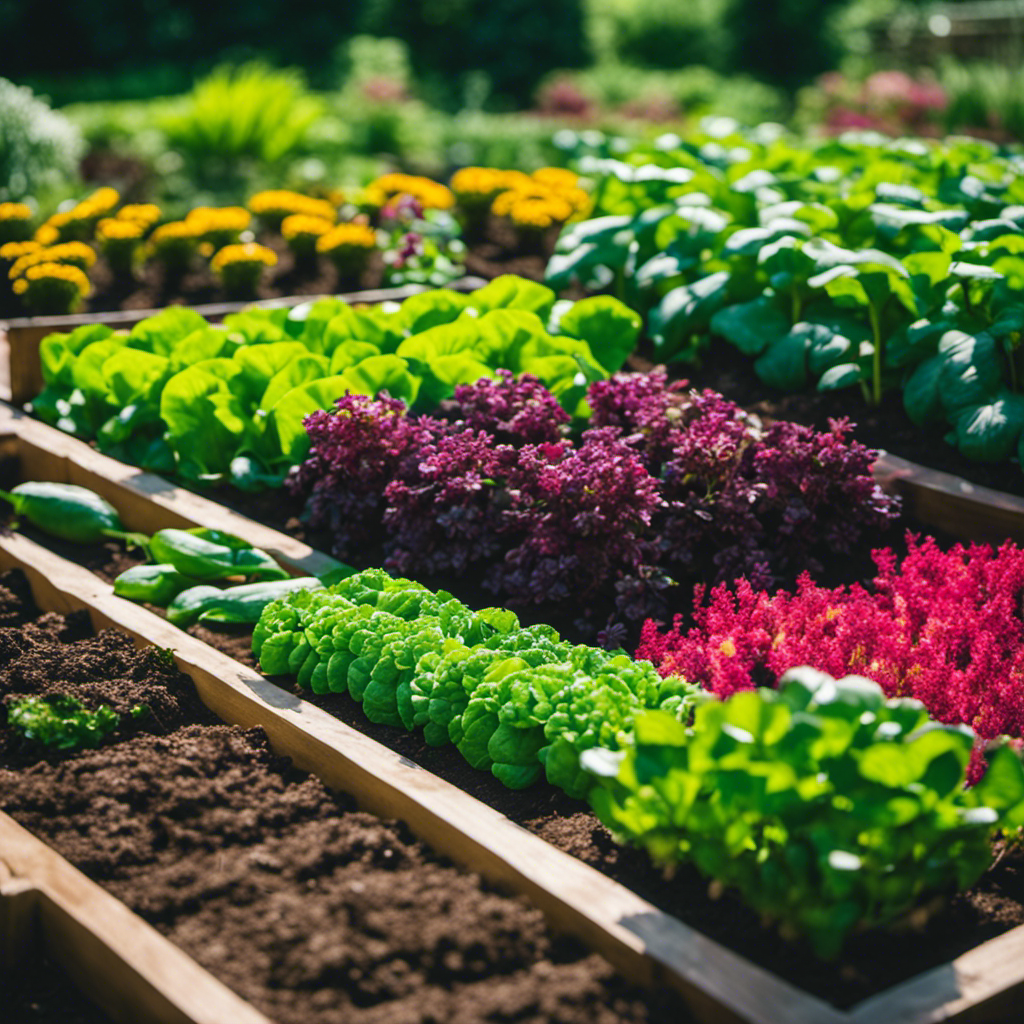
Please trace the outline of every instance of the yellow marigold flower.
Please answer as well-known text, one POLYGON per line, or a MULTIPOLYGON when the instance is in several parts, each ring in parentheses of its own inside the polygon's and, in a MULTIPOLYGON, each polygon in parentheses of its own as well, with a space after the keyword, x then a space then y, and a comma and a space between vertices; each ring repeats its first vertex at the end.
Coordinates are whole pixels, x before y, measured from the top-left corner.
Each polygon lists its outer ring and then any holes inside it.
POLYGON ((331 221, 324 218, 302 214, 292 214, 284 219, 281 225, 281 235, 289 242, 300 235, 311 235, 319 238, 326 234, 334 229, 334 225, 331 221))
POLYGON ((108 218, 103 218, 97 226, 97 239, 110 267, 118 274, 124 276, 131 275, 138 257, 146 226, 141 222, 108 218))
POLYGON ((162 262, 170 273, 179 273, 185 270, 196 253, 198 239, 195 225, 182 221, 172 221, 157 227, 150 236, 149 249, 153 256, 162 262))
POLYGON ((229 245, 222 248, 215 254, 211 262, 212 269, 218 272, 230 265, 242 263, 255 264, 269 267, 274 266, 278 262, 276 254, 270 249, 256 243, 246 243, 229 245))
POLYGON ((547 167, 536 170, 531 176, 534 181, 555 190, 560 191, 571 189, 578 185, 579 177, 575 172, 562 168, 547 167))
POLYGON ((138 240, 142 238, 146 227, 141 222, 111 218, 103 218, 97 226, 96 237, 101 242, 116 240, 138 240))
POLYGON ((84 272, 76 266, 49 262, 45 262, 28 268, 23 276, 14 282, 13 289, 33 311, 48 314, 63 314, 73 311, 90 292, 90 284, 84 272))
POLYGON ((96 253, 87 245, 80 242, 68 242, 45 248, 41 247, 25 254, 16 260, 9 272, 9 276, 12 280, 25 274, 29 268, 37 265, 54 263, 78 267, 83 272, 89 269, 96 263, 96 253))
POLYGON ((117 206, 121 198, 119 192, 111 187, 101 187, 83 201, 82 205, 88 204, 89 208, 99 214, 109 213, 117 206))
POLYGON ((510 187, 508 172, 492 168, 470 166, 460 169, 451 178, 450 187, 460 204, 473 206, 491 202, 501 192, 510 187))
POLYGON ((31 220, 32 216, 31 208, 27 204, 18 202, 0 202, 0 221, 17 220, 26 221, 31 220))
POLYGON ((424 208, 445 210, 450 209, 455 205, 455 197, 451 190, 441 184, 427 178, 399 173, 382 175, 366 187, 364 195, 365 204, 378 209, 383 207, 392 199, 400 195, 410 195, 421 203, 424 208))
POLYGON ((162 216, 160 208, 155 204, 128 204, 120 209, 115 216, 117 220, 130 222, 138 224, 145 230, 158 223, 162 216))
POLYGON ((61 241, 67 228, 72 222, 71 212, 55 213, 35 231, 34 239, 42 245, 52 245, 61 241))
POLYGON ((271 230, 278 230, 287 216, 303 215, 329 221, 332 225, 337 219, 336 204, 324 199, 317 199, 289 190, 267 190, 257 193, 251 197, 248 204, 249 210, 255 215, 271 230))
POLYGON ((39 242, 31 240, 7 242, 0 247, 0 260, 5 262, 12 263, 16 261, 22 257, 41 250, 43 247, 39 242))
POLYGON ((154 244, 158 244, 166 240, 190 239, 195 240, 197 236, 195 226, 184 221, 171 221, 155 229, 150 240, 154 244))
POLYGON ((361 274, 366 268, 377 245, 377 238, 375 230, 366 224, 356 223, 345 223, 335 227, 328 233, 320 237, 315 244, 317 252, 327 255, 337 267, 339 274, 345 277, 351 277, 361 274))
POLYGON ((328 233, 320 237, 317 243, 317 252, 331 254, 336 250, 345 249, 364 249, 369 250, 375 248, 377 244, 377 239, 375 230, 367 225, 356 223, 345 223, 335 227, 328 233))
POLYGON ((255 243, 229 245, 218 251, 211 261, 211 267, 220 278, 227 294, 241 298, 252 296, 265 268, 274 266, 277 262, 277 256, 271 249, 255 243))
POLYGON ((284 219, 281 225, 281 233, 298 261, 315 262, 316 248, 319 239, 334 230, 334 223, 323 218, 301 214, 292 214, 284 219))
POLYGON ((0 202, 0 244, 11 242, 29 240, 32 235, 32 210, 27 204, 18 202, 0 202))
POLYGON ((192 226, 198 238, 219 248, 237 241, 239 234, 248 228, 251 221, 251 214, 241 206, 216 208, 208 207, 198 207, 189 212, 184 222, 192 226))
POLYGON ((571 218, 574 212, 572 204, 564 198, 543 188, 528 191, 524 190, 514 190, 503 193, 496 198, 492 206, 495 215, 507 217, 518 227, 529 230, 544 230, 556 224, 563 224, 571 218))

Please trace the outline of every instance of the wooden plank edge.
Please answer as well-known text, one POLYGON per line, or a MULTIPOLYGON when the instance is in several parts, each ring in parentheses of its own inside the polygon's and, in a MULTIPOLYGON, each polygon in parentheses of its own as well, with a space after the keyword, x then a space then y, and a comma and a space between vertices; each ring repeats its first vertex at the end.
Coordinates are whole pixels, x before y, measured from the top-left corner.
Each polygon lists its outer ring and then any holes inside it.
POLYGON ((926 467, 883 451, 879 453, 873 468, 874 478, 886 491, 902 495, 909 506, 909 511, 923 524, 940 528, 963 539, 996 544, 1008 539, 1024 544, 1024 498, 970 482, 952 474, 926 467))
POLYGON ((0 850, 16 884, 28 882, 35 892, 34 906, 39 932, 48 949, 86 995, 105 1010, 112 1018, 125 1024, 235 1024, 272 1024, 267 1018, 206 971, 113 896, 85 876, 50 847, 0 811, 0 850))
POLYGON ((1021 994, 1024 989, 1024 924, 970 950, 950 962, 933 969, 862 1002, 849 1016, 854 1024, 935 1024, 942 1022, 992 1021, 1000 1019, 992 1014, 1014 1012, 1014 1017, 1007 1016, 1003 1019, 1018 1020, 1022 1009, 1021 994))
POLYGON ((88 487, 100 494, 114 505, 129 530, 151 533, 161 528, 203 526, 230 532, 271 553, 282 565, 296 576, 321 575, 340 564, 336 559, 304 543, 237 513, 223 505, 175 485, 163 478, 103 455, 84 442, 39 421, 11 405, 0 402, 0 433, 17 439, 15 449, 21 457, 26 479, 46 479, 88 487))
POLYGON ((179 668, 192 678, 202 699, 220 718, 243 727, 262 726, 276 751, 288 756, 301 768, 317 774, 327 785, 348 792, 373 814, 399 818, 437 850, 496 883, 528 896, 557 927, 576 935, 606 956, 621 972, 645 984, 672 984, 707 1021, 758 1024, 845 1024, 849 1018, 659 910, 629 890, 508 820, 503 815, 400 755, 140 607, 113 595, 110 587, 87 570, 64 560, 19 534, 0 537, 0 566, 25 570, 40 607, 61 611, 87 608, 96 627, 114 626, 134 637, 136 642, 172 649, 179 668))

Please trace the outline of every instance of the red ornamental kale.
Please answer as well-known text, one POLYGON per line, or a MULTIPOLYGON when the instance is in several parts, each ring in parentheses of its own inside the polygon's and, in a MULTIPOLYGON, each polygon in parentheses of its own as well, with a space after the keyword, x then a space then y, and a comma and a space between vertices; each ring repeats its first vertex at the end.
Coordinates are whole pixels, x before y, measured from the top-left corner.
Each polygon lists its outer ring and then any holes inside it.
POLYGON ((645 624, 637 657, 650 658, 664 675, 680 674, 721 696, 759 685, 772 685, 790 668, 807 664, 837 677, 854 672, 876 680, 889 695, 919 698, 940 722, 969 724, 982 738, 1024 735, 1024 620, 1020 611, 1024 585, 1024 551, 1008 542, 996 550, 984 545, 956 546, 944 554, 930 538, 921 543, 908 535, 909 552, 900 566, 890 548, 873 553, 879 570, 869 590, 860 586, 823 588, 802 576, 794 593, 783 591, 772 595, 757 591, 745 580, 713 588, 705 605, 703 587, 697 587, 693 627, 685 631, 678 616, 673 629, 663 634, 652 620, 645 624))

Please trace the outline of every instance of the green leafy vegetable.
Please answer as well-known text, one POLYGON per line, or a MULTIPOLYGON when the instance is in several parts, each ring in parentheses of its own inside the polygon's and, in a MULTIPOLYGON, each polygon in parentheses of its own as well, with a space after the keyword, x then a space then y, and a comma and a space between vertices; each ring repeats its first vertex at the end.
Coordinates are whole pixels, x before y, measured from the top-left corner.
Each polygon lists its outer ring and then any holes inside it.
POLYGON ((590 793, 598 817, 615 833, 647 848, 657 863, 690 862, 721 885, 738 890, 746 902, 790 938, 806 934, 819 956, 835 957, 852 931, 895 922, 932 895, 972 885, 991 862, 991 840, 995 827, 1016 828, 1024 821, 1024 766, 1008 748, 997 750, 987 775, 972 790, 964 789, 965 772, 974 740, 970 730, 931 722, 922 704, 910 699, 886 700, 879 685, 858 676, 836 679, 806 667, 785 674, 778 689, 743 692, 698 706, 691 729, 661 711, 640 717, 622 751, 595 749, 583 754, 583 765, 601 781, 590 793))
POLYGON ((60 750, 98 747, 117 729, 121 717, 107 705, 101 705, 91 712, 76 698, 64 695, 42 696, 29 696, 13 701, 8 708, 8 725, 26 739, 60 750))

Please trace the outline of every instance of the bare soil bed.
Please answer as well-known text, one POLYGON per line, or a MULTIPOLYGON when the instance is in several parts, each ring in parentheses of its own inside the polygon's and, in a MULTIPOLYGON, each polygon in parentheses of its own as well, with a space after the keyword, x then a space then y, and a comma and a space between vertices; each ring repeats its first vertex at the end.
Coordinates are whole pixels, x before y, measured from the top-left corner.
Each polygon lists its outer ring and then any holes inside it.
POLYGON ((630 987, 602 958, 549 931, 540 912, 491 888, 432 853, 400 823, 357 811, 350 797, 336 795, 271 752, 263 732, 222 725, 200 704, 190 683, 158 649, 137 650, 127 636, 109 630, 93 635, 84 616, 36 615, 18 573, 0 576, 0 698, 6 704, 20 695, 61 693, 75 696, 92 709, 104 702, 123 714, 142 704, 149 713, 124 719, 112 741, 99 749, 61 754, 33 749, 7 728, 0 731, 0 806, 260 1009, 287 1024, 417 1022, 680 1022, 687 1017, 674 997, 630 987))

